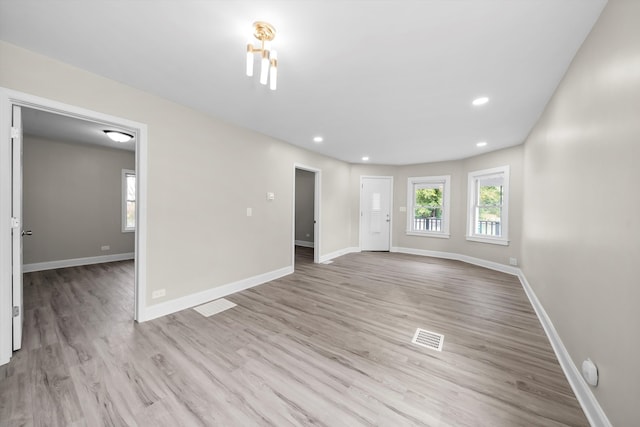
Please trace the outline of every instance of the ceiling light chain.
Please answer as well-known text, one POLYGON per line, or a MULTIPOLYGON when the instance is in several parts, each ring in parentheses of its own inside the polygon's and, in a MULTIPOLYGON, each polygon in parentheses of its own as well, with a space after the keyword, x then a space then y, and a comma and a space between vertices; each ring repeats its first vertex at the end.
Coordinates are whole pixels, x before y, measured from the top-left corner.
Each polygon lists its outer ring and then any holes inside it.
POLYGON ((273 26, 266 22, 258 21, 253 24, 254 30, 254 37, 260 41, 260 47, 255 47, 250 39, 247 45, 246 70, 247 76, 253 76, 254 60, 254 54, 260 54, 261 62, 260 83, 266 85, 269 80, 270 90, 276 90, 277 80, 277 69, 278 63, 277 56, 277 52, 269 49, 269 44, 275 37, 276 30, 273 26))

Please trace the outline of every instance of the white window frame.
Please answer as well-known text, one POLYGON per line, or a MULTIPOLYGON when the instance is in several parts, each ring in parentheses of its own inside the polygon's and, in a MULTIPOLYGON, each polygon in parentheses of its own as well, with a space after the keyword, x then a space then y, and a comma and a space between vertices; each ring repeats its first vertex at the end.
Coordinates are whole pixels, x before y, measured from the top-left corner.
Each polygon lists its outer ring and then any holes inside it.
POLYGON ((431 237, 440 238, 450 238, 450 210, 451 188, 451 175, 441 175, 443 176, 408 177, 407 194, 407 214, 406 235, 431 237), (443 184, 444 188, 442 211, 442 222, 441 231, 425 231, 413 229, 415 210, 415 186, 421 184, 443 184))
MULTIPOLYGON (((135 227, 127 227, 127 176, 133 175, 135 178, 136 174, 135 170, 122 169, 122 196, 121 200, 122 210, 122 233, 131 232, 135 232, 135 227)), ((137 191, 136 193, 136 200, 134 200, 135 206, 137 211, 137 191)), ((137 176, 136 178, 136 189, 137 187, 137 176)))
POLYGON ((506 246, 509 245, 508 231, 509 217, 508 209, 509 205, 509 177, 510 169, 508 165, 499 167, 471 172, 468 175, 468 198, 467 221, 467 234, 466 239, 472 241, 506 246), (476 232, 476 209, 478 192, 477 187, 479 180, 492 175, 503 175, 503 188, 501 218, 500 224, 501 232, 501 236, 497 237, 478 234, 476 232))

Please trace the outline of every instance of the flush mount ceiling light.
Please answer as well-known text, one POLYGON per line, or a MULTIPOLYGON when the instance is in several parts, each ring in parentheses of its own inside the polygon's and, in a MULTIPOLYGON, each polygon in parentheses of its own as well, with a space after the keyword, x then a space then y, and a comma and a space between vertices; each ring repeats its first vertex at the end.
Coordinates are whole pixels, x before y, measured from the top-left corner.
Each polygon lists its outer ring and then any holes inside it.
POLYGON ((472 101, 472 105, 476 106, 480 106, 485 104, 489 102, 489 98, 485 96, 481 97, 479 97, 475 99, 472 101))
POLYGON ((481 141, 476 144, 477 147, 485 147, 487 144, 487 142, 485 141, 481 141))
POLYGON ((134 138, 134 136, 130 134, 124 132, 113 130, 104 130, 104 132, 109 138, 115 142, 124 143, 129 141, 134 138))
POLYGON ((362 159, 362 161, 369 161, 369 157, 367 156, 363 156, 362 159))
POLYGON ((254 37, 260 41, 260 47, 255 47, 250 39, 247 45, 246 56, 246 72, 247 76, 253 76, 254 60, 254 54, 258 53, 261 57, 260 83, 266 85, 269 80, 271 90, 276 90, 277 80, 277 51, 270 51, 270 43, 275 37, 276 31, 274 27, 268 23, 260 21, 253 23, 254 31, 254 37))
POLYGON ((315 136, 313 139, 314 142, 319 143, 323 142, 323 137, 319 136, 315 136))

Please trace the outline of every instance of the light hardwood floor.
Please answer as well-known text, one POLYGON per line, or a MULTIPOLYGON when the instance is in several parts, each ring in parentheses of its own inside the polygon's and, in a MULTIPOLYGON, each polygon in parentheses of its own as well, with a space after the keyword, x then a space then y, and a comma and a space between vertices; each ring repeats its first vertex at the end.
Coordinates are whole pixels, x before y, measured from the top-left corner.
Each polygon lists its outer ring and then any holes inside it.
POLYGON ((334 426, 537 426, 588 425, 517 278, 460 262, 388 253, 349 254, 328 265, 313 265, 309 249, 298 248, 295 274, 228 297, 238 306, 207 319, 191 309, 141 324, 133 324, 133 263, 121 262, 25 274, 25 344, 8 365, 0 367, 0 424, 4 426, 98 426, 102 425, 187 426, 319 425, 334 426), (445 334, 443 352, 435 352, 409 343, 417 327, 445 334))

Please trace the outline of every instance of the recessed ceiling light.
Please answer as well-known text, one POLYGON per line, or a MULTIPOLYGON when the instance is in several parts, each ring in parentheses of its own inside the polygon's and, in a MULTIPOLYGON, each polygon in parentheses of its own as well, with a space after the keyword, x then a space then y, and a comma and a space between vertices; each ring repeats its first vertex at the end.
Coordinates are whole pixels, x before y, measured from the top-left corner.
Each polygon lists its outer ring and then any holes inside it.
POLYGON ((323 137, 321 136, 315 136, 313 139, 314 142, 318 143, 323 142, 323 137))
POLYGON ((483 147, 487 145, 487 142, 485 141, 481 141, 477 143, 476 146, 479 147, 483 147))
POLYGON ((369 159, 369 157, 367 156, 363 156, 362 159, 362 161, 368 161, 369 159))
POLYGON ((485 96, 481 97, 479 97, 473 100, 472 103, 475 106, 480 106, 485 104, 489 102, 489 98, 485 96))
POLYGON ((124 143, 129 141, 134 138, 134 136, 130 134, 124 132, 113 130, 104 130, 104 132, 109 138, 115 142, 117 142, 124 143))

